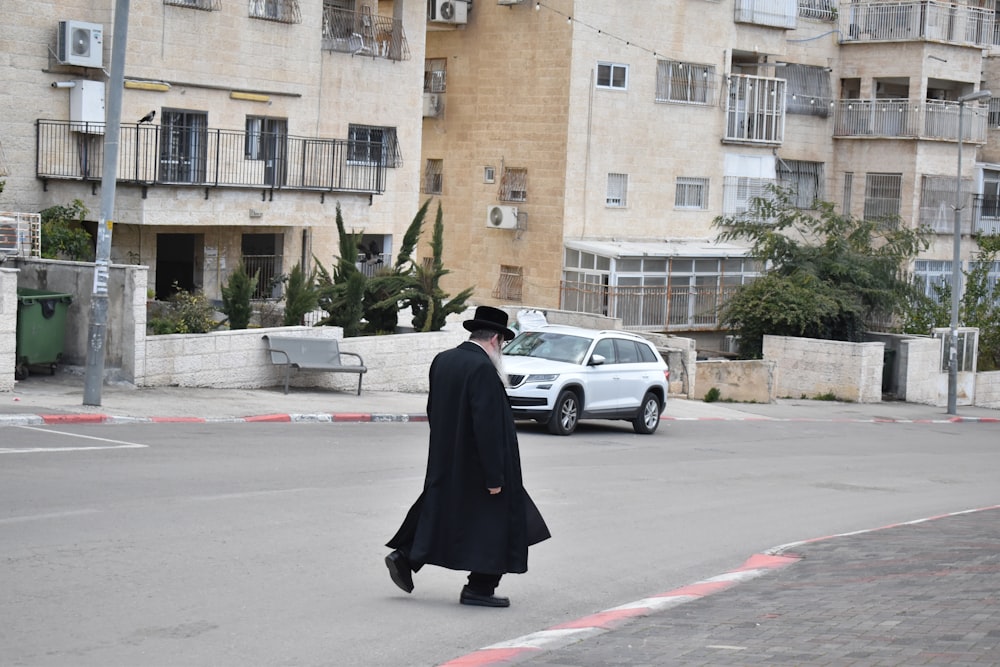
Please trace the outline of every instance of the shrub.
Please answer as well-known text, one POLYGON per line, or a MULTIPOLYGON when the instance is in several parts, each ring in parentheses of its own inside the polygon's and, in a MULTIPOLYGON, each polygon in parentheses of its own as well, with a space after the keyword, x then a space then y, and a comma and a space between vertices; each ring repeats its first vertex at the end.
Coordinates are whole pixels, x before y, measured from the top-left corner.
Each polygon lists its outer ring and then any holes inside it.
POLYGON ((259 271, 252 277, 247 274, 244 264, 241 260, 222 288, 223 304, 223 311, 229 319, 230 330, 247 329, 252 315, 251 298, 256 288, 259 276, 259 271))
POLYGON ((176 293, 166 302, 158 304, 147 323, 147 333, 158 335, 178 333, 205 333, 216 328, 217 324, 214 316, 215 310, 203 295, 198 293, 192 293, 180 288, 175 284, 176 293))
POLYGON ((721 396, 720 390, 716 387, 712 387, 706 393, 703 400, 707 403, 711 403, 720 400, 721 396))
POLYGON ((315 309, 318 304, 318 291, 316 287, 316 275, 315 271, 307 278, 300 264, 296 263, 290 272, 285 291, 285 306, 283 322, 285 326, 296 326, 302 324, 305 315, 315 309))

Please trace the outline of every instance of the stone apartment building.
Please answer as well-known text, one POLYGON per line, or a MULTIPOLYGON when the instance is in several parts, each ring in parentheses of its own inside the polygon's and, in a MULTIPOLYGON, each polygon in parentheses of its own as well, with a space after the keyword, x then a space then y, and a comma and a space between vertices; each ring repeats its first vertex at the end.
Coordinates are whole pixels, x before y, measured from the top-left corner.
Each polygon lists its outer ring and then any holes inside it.
POLYGON ((774 183, 795 189, 797 205, 809 210, 817 198, 868 219, 899 216, 906 225, 928 225, 935 230, 932 247, 911 268, 928 282, 950 278, 959 128, 962 124, 962 257, 966 263, 975 247, 970 231, 1000 231, 1000 151, 996 143, 1000 109, 992 99, 958 103, 960 97, 991 88, 1000 96, 1000 72, 991 56, 999 49, 993 2, 778 0, 703 0, 606 2, 594 0, 430 0, 424 77, 423 194, 440 197, 447 222, 446 257, 451 289, 474 283, 480 296, 502 306, 528 305, 598 312, 621 317, 626 327, 681 332, 704 337, 717 327, 715 309, 731 288, 753 277, 759 269, 739 246, 715 244, 714 217, 745 214, 749 200, 774 183))
MULTIPOLYGON (((339 202, 347 228, 364 234, 364 246, 377 248, 379 257, 391 256, 420 203, 420 107, 426 10, 423 0, 156 0, 130 3, 112 245, 112 262, 150 266, 150 285, 159 297, 169 296, 174 286, 201 290, 214 300, 240 258, 261 275, 258 297, 278 295, 274 281, 299 261, 310 267, 314 256, 329 268, 339 250, 334 211, 339 202)), ((4 2, 7 29, 0 39, 0 136, 6 179, 0 210, 33 212, 79 199, 87 207, 92 231, 100 217, 101 187, 115 0, 60 0, 53 2, 4 2)))

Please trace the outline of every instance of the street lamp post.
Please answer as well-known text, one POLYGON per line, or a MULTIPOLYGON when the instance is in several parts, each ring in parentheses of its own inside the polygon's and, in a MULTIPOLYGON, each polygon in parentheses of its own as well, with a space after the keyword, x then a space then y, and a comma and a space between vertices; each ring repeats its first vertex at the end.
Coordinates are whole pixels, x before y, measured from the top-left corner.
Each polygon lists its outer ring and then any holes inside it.
POLYGON ((957 415, 957 375, 958 323, 961 285, 961 213, 962 209, 961 188, 963 133, 963 116, 965 103, 991 98, 992 93, 986 89, 958 97, 958 128, 957 168, 954 211, 953 252, 951 287, 951 314, 949 344, 948 384, 947 413, 951 415, 957 415))

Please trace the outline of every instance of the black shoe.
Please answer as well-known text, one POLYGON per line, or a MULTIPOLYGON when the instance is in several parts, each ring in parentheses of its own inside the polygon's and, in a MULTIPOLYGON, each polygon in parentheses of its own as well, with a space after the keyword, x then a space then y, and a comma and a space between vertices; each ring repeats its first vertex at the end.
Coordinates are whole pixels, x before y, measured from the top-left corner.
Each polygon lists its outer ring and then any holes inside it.
POLYGON ((486 595, 473 591, 466 586, 462 590, 460 597, 460 603, 464 605, 491 607, 510 607, 510 602, 509 598, 492 595, 486 595))
POLYGON ((408 559, 400 551, 396 550, 385 556, 385 562, 392 580, 400 589, 407 593, 411 593, 414 588, 412 577, 412 571, 408 559))

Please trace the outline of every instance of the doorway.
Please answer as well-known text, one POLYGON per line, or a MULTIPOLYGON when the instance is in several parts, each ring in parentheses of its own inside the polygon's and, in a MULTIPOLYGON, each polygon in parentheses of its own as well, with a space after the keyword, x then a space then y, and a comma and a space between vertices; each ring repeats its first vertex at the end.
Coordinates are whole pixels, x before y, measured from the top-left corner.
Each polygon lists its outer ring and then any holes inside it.
POLYGON ((202 234, 157 234, 157 244, 155 274, 155 299, 166 300, 175 294, 178 288, 194 293, 200 286, 200 281, 196 278, 203 242, 202 234))

